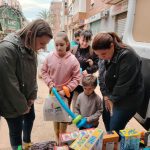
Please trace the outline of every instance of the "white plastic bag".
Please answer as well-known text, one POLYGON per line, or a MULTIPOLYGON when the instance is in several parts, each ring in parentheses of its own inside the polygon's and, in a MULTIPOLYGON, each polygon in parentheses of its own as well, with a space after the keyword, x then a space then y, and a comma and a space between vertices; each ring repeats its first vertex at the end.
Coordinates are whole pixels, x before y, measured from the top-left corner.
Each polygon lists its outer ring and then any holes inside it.
MULTIPOLYGON (((48 121, 63 122, 71 122, 71 119, 67 113, 61 106, 57 100, 55 96, 53 96, 49 95, 45 100, 43 108, 43 113, 44 121, 48 121)), ((63 98, 63 99, 68 106, 67 102, 67 99, 65 98, 63 98)))

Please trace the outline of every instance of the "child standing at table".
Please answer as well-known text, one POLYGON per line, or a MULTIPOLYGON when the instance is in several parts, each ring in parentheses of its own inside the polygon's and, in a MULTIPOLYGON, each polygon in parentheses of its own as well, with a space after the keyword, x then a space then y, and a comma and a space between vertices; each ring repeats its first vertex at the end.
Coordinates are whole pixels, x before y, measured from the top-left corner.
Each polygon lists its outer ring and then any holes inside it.
MULTIPOLYGON (((74 89, 78 86, 79 83, 81 78, 80 71, 80 66, 78 61, 74 55, 70 53, 70 45, 67 34, 63 32, 59 32, 56 36, 54 40, 55 40, 56 51, 53 52, 49 54, 42 68, 42 77, 49 88, 51 92, 52 87, 56 87, 56 88, 60 95, 64 97, 65 95, 65 93, 62 87, 65 86, 68 88, 70 93, 72 93, 74 89)), ((61 122, 54 122, 54 127, 57 143, 59 140, 59 134, 61 133, 65 133, 67 129, 67 123, 61 122)), ((69 98, 68 100, 69 106, 71 102, 71 98, 69 98)))

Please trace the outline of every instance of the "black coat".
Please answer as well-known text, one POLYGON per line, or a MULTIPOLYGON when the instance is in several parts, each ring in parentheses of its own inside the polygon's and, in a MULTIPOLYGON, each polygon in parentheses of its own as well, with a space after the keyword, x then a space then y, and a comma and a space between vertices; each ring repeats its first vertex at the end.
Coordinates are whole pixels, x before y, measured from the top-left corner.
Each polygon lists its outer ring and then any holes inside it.
POLYGON ((16 117, 23 114, 27 109, 27 101, 32 99, 36 99, 37 97, 37 83, 36 79, 37 65, 37 58, 35 53, 31 50, 26 48, 22 45, 21 40, 19 37, 14 34, 12 34, 7 36, 4 40, 0 42, 0 115, 7 118, 11 118, 16 117))
POLYGON ((125 109, 129 109, 136 110, 140 105, 143 99, 144 95, 144 85, 141 70, 141 61, 139 57, 134 51, 133 49, 128 47, 129 48, 120 49, 116 49, 113 57, 111 61, 109 62, 105 60, 100 60, 99 65, 99 82, 101 91, 103 96, 108 96, 113 103, 114 103, 114 107, 125 109))
POLYGON ((80 66, 84 72, 85 69, 89 74, 95 73, 98 69, 98 63, 99 59, 98 57, 94 52, 90 53, 91 46, 90 48, 90 46, 84 49, 79 47, 81 46, 79 45, 78 47, 74 47, 72 50, 72 53, 75 54, 76 57, 80 64, 80 66), (93 65, 91 67, 87 61, 89 59, 91 59, 93 61, 93 65))

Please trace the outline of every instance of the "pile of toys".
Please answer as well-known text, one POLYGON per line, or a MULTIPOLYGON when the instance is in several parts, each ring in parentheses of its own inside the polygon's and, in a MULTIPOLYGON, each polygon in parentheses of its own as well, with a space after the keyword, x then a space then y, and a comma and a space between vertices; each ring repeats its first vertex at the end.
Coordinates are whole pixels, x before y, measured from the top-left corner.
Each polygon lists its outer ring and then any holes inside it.
POLYGON ((147 132, 141 135, 142 134, 134 129, 130 129, 120 130, 121 141, 119 143, 119 136, 115 131, 105 134, 104 133, 101 129, 97 128, 93 129, 92 127, 91 129, 87 129, 73 132, 69 133, 64 133, 60 135, 60 144, 64 146, 60 146, 54 148, 56 149, 53 150, 132 150, 150 150, 150 132, 147 132), (141 148, 141 142, 144 144, 143 148, 141 148))
MULTIPOLYGON (((83 127, 88 128, 88 129, 77 131, 70 133, 64 133, 60 135, 60 145, 64 145, 62 146, 55 146, 54 149, 55 150, 102 150, 150 150, 150 132, 149 132, 142 134, 134 129, 130 129, 120 130, 120 134, 121 138, 120 145, 119 147, 119 135, 114 131, 111 132, 104 135, 104 133, 101 129, 97 128, 93 129, 90 129, 90 125, 87 124, 87 122, 86 118, 82 117, 81 115, 77 115, 72 112, 67 106, 55 88, 51 88, 53 93, 56 97, 61 106, 68 114, 72 119, 72 122, 79 128, 83 127), (142 142, 143 148, 141 149, 140 146, 142 142)), ((69 97, 68 90, 65 89, 66 92, 69 97)))

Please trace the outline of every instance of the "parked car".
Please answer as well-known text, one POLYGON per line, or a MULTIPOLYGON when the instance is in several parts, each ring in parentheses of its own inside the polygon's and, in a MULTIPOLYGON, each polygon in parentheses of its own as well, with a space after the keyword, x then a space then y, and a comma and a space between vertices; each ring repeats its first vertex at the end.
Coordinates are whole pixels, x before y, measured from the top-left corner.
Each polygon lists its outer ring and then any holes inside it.
POLYGON ((150 34, 149 30, 150 22, 145 16, 147 16, 148 12, 150 12, 149 5, 150 7, 150 1, 146 0, 131 0, 133 1, 128 1, 128 11, 127 18, 124 35, 123 38, 124 43, 128 44, 129 45, 134 48, 141 58, 142 60, 142 71, 144 79, 145 87, 145 95, 144 100, 139 110, 136 114, 135 117, 137 120, 145 129, 150 130, 150 34))

